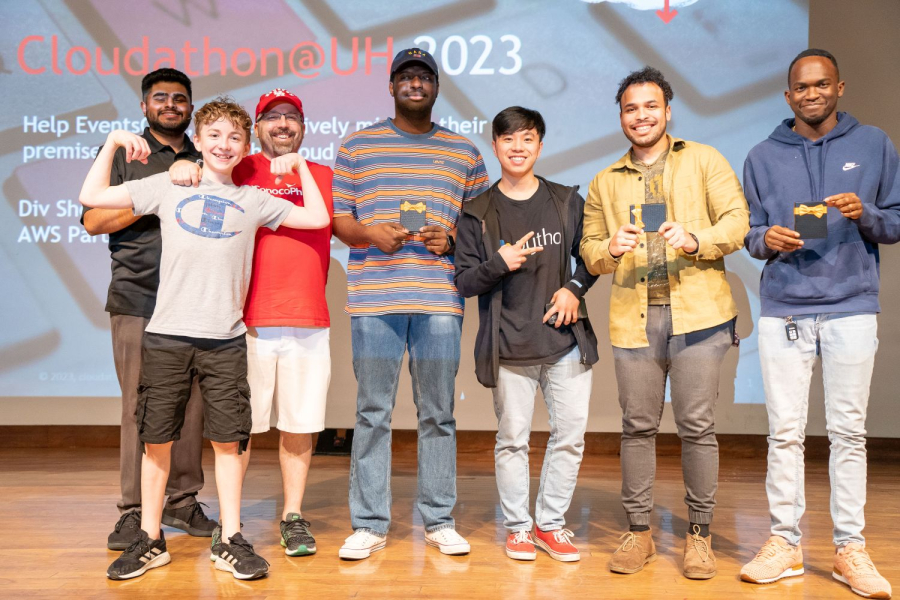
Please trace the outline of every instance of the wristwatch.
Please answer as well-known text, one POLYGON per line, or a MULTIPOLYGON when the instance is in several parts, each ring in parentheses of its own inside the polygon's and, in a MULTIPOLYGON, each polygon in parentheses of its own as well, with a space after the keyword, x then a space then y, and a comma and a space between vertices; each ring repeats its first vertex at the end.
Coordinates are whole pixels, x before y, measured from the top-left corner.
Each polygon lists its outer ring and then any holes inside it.
POLYGON ((448 248, 444 254, 454 254, 455 250, 456 244, 454 237, 448 232, 447 237, 448 248))

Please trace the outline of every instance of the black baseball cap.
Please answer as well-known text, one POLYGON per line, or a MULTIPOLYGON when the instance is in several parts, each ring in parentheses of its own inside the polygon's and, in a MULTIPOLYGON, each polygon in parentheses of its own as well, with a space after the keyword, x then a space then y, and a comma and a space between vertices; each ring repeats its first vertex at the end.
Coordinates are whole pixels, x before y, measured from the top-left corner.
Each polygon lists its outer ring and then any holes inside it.
POLYGON ((436 78, 438 77, 438 68, 434 59, 430 53, 419 48, 414 47, 400 51, 396 55, 393 60, 390 73, 391 77, 399 70, 411 63, 421 63, 433 72, 436 78))

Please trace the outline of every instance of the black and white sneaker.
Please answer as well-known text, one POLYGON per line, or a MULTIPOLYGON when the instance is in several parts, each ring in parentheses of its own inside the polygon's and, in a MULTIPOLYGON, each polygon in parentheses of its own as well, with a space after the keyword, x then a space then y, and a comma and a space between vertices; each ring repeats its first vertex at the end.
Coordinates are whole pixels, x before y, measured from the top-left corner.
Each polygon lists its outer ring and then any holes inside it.
POLYGON ((141 521, 141 512, 139 509, 126 512, 121 515, 114 528, 113 532, 109 534, 107 546, 109 550, 123 551, 127 549, 139 536, 141 521))
POLYGON ((161 520, 163 524, 182 530, 196 537, 210 537, 214 528, 216 527, 216 521, 208 518, 205 514, 202 508, 202 503, 196 501, 185 506, 177 508, 164 508, 161 520))
MULTIPOLYGON (((211 558, 215 557, 215 569, 231 572, 236 579, 247 580, 260 578, 266 576, 268 572, 269 563, 255 552, 252 545, 244 539, 241 533, 237 533, 229 539, 229 543, 219 542, 213 546, 211 558)), ((213 535, 214 541, 221 536, 221 529, 217 527, 213 535)))
POLYGON ((163 532, 160 529, 160 539, 152 540, 145 531, 139 530, 138 536, 122 554, 119 558, 114 561, 107 570, 107 576, 114 580, 123 580, 138 577, 150 569, 163 566, 170 562, 171 558, 167 550, 163 532))

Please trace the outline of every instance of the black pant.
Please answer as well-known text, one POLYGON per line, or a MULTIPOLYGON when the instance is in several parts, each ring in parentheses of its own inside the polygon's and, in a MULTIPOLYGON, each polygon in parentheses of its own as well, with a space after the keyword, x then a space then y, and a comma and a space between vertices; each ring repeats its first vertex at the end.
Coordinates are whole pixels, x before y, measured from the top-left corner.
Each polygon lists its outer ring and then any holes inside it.
POLYGON ((211 441, 224 443, 239 441, 241 451, 246 448, 251 428, 250 390, 247 381, 247 353, 245 335, 223 340, 164 335, 146 332, 142 344, 142 359, 143 363, 136 418, 141 442, 159 444, 179 439, 194 377, 198 380, 203 400, 204 436, 211 441))

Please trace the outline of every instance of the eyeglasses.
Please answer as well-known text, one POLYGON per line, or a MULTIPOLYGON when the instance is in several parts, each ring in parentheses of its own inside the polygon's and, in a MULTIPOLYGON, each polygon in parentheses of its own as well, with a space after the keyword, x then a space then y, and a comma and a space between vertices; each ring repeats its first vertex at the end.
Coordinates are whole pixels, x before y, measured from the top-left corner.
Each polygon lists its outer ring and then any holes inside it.
POLYGON ((151 100, 155 102, 163 102, 170 101, 174 104, 183 103, 189 103, 190 99, 184 93, 180 92, 167 93, 163 92, 155 92, 150 97, 151 100))
POLYGON ((259 121, 264 121, 268 123, 273 123, 280 122, 283 117, 288 123, 302 123, 303 119, 302 115, 295 113, 288 113, 268 112, 260 116, 259 121))

